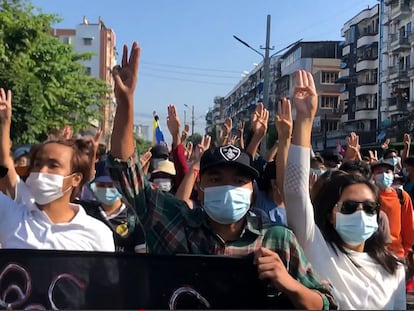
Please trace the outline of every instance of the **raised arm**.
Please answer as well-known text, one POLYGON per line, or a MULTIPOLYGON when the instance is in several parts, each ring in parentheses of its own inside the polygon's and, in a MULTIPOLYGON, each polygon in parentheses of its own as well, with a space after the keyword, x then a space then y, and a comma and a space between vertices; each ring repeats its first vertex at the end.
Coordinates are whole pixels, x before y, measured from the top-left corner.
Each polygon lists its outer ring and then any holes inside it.
POLYGON ((238 124, 238 128, 237 129, 238 133, 239 143, 241 149, 245 149, 244 138, 244 132, 245 122, 242 120, 240 120, 238 124))
POLYGON ((16 192, 15 192, 17 180, 17 174, 15 169, 13 160, 10 153, 11 149, 10 130, 11 126, 12 108, 12 93, 9 89, 7 92, 2 88, 0 90, 0 165, 8 169, 6 176, 0 179, 0 189, 5 192, 8 192, 11 197, 15 199, 16 192))
POLYGON ((169 105, 168 108, 167 126, 172 136, 172 140, 173 148, 172 152, 173 160, 176 171, 176 175, 174 181, 174 191, 176 191, 179 186, 184 178, 184 177, 188 170, 187 160, 186 160, 184 147, 183 147, 181 138, 180 133, 180 126, 181 126, 176 109, 175 105, 169 105))
POLYGON ((194 160, 190 167, 188 171, 177 190, 176 194, 176 198, 185 201, 189 207, 189 208, 193 209, 193 203, 190 199, 194 185, 198 177, 198 173, 200 168, 200 162, 202 154, 210 147, 211 137, 207 135, 202 137, 201 143, 196 146, 194 153, 194 160))
POLYGON ((312 74, 302 70, 297 72, 297 84, 294 91, 293 102, 296 109, 296 120, 294 125, 292 143, 289 152, 284 183, 284 189, 288 224, 292 228, 300 244, 305 248, 314 237, 316 225, 315 225, 313 209, 310 199, 309 190, 309 181, 311 138, 312 124, 318 107, 317 96, 312 74))
POLYGON ((133 124, 134 120, 134 102, 133 98, 138 76, 138 71, 140 52, 140 48, 137 42, 134 42, 131 48, 131 52, 128 60, 128 48, 125 44, 123 48, 122 66, 116 66, 113 70, 113 75, 115 83, 115 87, 114 89, 117 102, 117 107, 114 122, 113 130, 111 138, 111 153, 113 157, 126 161, 134 152, 133 124))
POLYGON ((293 124, 292 119, 291 110, 291 106, 290 102, 287 98, 283 98, 279 104, 278 108, 278 112, 275 117, 275 122, 279 140, 278 151, 276 157, 276 179, 277 185, 282 196, 283 203, 284 201, 284 181, 288 155, 292 133, 293 124))
POLYGON ((247 147, 246 152, 250 154, 254 160, 256 155, 258 147, 259 147, 260 143, 265 136, 267 131, 269 115, 269 111, 263 107, 263 103, 259 103, 256 108, 256 109, 253 115, 252 114, 251 128, 253 135, 247 147))

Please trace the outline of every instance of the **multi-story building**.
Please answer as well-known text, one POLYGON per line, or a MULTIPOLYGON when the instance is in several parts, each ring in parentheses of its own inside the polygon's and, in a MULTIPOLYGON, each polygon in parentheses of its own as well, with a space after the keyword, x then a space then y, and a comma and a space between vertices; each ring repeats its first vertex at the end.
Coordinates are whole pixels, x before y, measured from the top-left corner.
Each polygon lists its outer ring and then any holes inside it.
POLYGON ((404 132, 414 130, 409 126, 413 120, 412 111, 414 107, 414 37, 412 24, 413 18, 414 1, 406 0, 381 0, 380 9, 382 22, 383 43, 380 48, 382 51, 381 92, 380 129, 382 131, 381 135, 386 136, 393 141, 401 141, 404 132))
MULTIPOLYGON (((76 26, 76 29, 53 29, 53 35, 60 38, 65 44, 71 44, 74 48, 75 52, 82 53, 92 53, 91 59, 82 62, 88 74, 106 81, 111 90, 113 90, 114 82, 111 74, 111 70, 116 63, 115 34, 113 30, 106 27, 101 18, 99 18, 98 23, 91 23, 84 17, 82 23, 76 26)), ((106 96, 107 103, 101 109, 100 120, 91 120, 91 126, 98 128, 102 128, 105 141, 109 144, 109 139, 112 127, 113 119, 115 111, 115 98, 113 91, 106 96)), ((91 107, 92 110, 97 107, 91 107)))
POLYGON ((379 64, 378 57, 379 35, 379 4, 362 11, 345 23, 341 31, 342 36, 345 40, 342 47, 342 52, 341 75, 337 82, 343 84, 341 88, 341 99, 344 109, 341 119, 341 131, 338 136, 342 139, 353 131, 358 133, 360 145, 366 145, 376 142, 377 130, 378 109, 380 108, 378 102, 378 70, 379 64))
POLYGON ((143 139, 147 141, 151 141, 153 139, 151 138, 150 140, 149 131, 149 125, 135 124, 134 127, 134 132, 137 138, 139 138, 143 139))
POLYGON ((340 72, 341 53, 339 41, 319 41, 315 42, 300 42, 296 44, 283 54, 280 59, 280 77, 276 82, 276 98, 277 100, 283 97, 292 97, 296 80, 296 71, 302 69, 313 73, 315 85, 318 95, 318 99, 319 105, 312 131, 312 146, 315 151, 335 148, 338 137, 337 133, 340 128, 339 124, 342 111, 339 92, 340 86, 335 84, 340 72))
MULTIPOLYGON (((282 55, 275 56, 270 59, 270 88, 268 108, 270 112, 269 122, 273 123, 276 106, 276 102, 283 97, 292 97, 295 83, 295 72, 299 69, 304 69, 313 73, 315 77, 315 83, 319 96, 320 108, 315 123, 312 140, 315 150, 327 148, 335 148, 336 141, 329 136, 330 132, 338 130, 341 111, 339 96, 339 85, 334 82, 339 77, 341 52, 339 46, 339 41, 320 41, 316 42, 298 42, 282 55)), ((263 91, 264 73, 263 62, 261 62, 232 89, 223 99, 222 107, 224 107, 222 120, 231 116, 234 127, 240 119, 249 122, 258 102, 263 101, 263 91)), ((212 126, 217 123, 212 120, 212 126)))

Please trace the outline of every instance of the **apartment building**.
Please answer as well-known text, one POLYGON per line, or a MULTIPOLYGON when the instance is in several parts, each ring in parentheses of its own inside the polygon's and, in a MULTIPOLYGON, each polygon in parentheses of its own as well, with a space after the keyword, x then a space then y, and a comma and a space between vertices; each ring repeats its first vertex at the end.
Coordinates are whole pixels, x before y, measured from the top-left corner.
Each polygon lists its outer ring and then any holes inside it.
MULTIPOLYGON (((280 77, 276 82, 275 96, 277 100, 283 97, 292 97, 296 83, 296 72, 301 69, 309 71, 313 74, 318 97, 319 106, 312 131, 312 144, 313 150, 318 151, 326 149, 334 149, 338 138, 338 134, 340 119, 342 112, 342 106, 340 100, 340 86, 334 82, 339 78, 341 57, 340 41, 317 41, 315 42, 300 42, 296 44, 283 54, 280 58, 280 77)), ((294 109, 292 114, 295 115, 294 109)))
MULTIPOLYGON (((277 102, 281 97, 292 97, 295 83, 295 74, 298 69, 304 69, 313 73, 315 77, 315 83, 319 96, 320 108, 314 126, 312 139, 314 150, 321 150, 327 148, 335 148, 336 141, 330 137, 329 133, 338 129, 341 112, 339 85, 334 82, 339 76, 340 70, 341 52, 339 46, 339 41, 319 41, 315 42, 298 42, 282 55, 278 55, 270 59, 269 100, 268 108, 270 112, 269 123, 273 123, 277 102)), ((232 117, 234 128, 241 119, 249 124, 252 114, 256 108, 258 102, 263 101, 263 93, 264 73, 263 62, 261 62, 234 87, 227 95, 223 97, 220 103, 223 110, 222 121, 228 117, 232 117)), ((217 124, 208 113, 206 121, 211 122, 211 127, 217 124)))
MULTIPOLYGON (((52 34, 60 39, 64 43, 72 45, 77 53, 93 53, 91 59, 82 62, 88 74, 92 76, 106 81, 112 91, 114 84, 113 79, 111 74, 111 70, 116 64, 115 34, 113 30, 106 27, 102 19, 100 17, 97 23, 90 23, 84 16, 82 23, 77 25, 75 29, 53 29, 52 34)), ((115 111, 115 98, 113 91, 106 95, 107 104, 100 109, 100 120, 91 120, 91 126, 95 128, 102 128, 105 141, 109 144, 110 137, 115 111)), ((91 109, 96 109, 96 107, 91 107, 91 109)))
POLYGON ((365 9, 345 23, 341 31, 341 35, 345 40, 342 47, 342 52, 341 75, 337 82, 342 84, 341 91, 341 100, 344 110, 341 119, 341 130, 339 134, 341 140, 351 132, 358 133, 361 145, 365 145, 375 143, 377 139, 377 123, 379 110, 380 106, 378 102, 378 75, 379 59, 378 55, 379 39, 379 5, 375 5, 374 7, 365 9))
POLYGON ((404 132, 412 132, 414 116, 412 112, 414 107, 414 37, 412 24, 413 18, 414 1, 406 0, 382 0, 380 4, 380 8, 382 23, 383 43, 380 47, 382 54, 381 63, 382 67, 381 76, 381 109, 379 117, 380 125, 380 135, 391 139, 391 141, 401 141, 404 132))

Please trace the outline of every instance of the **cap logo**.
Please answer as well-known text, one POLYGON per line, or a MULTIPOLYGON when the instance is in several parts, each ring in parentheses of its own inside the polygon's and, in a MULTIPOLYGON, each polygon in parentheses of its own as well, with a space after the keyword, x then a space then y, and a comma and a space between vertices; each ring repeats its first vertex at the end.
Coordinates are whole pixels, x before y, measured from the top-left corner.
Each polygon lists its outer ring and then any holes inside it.
POLYGON ((226 161, 234 161, 238 159, 241 154, 241 150, 238 148, 232 145, 228 145, 230 146, 226 146, 220 147, 220 153, 226 161))

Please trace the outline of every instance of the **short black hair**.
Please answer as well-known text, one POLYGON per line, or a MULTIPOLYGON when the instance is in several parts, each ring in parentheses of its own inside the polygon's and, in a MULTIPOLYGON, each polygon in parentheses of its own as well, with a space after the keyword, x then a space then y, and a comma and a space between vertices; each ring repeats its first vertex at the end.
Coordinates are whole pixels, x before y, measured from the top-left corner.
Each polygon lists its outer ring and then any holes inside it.
POLYGON ((386 159, 390 157, 391 153, 396 153, 398 156, 398 151, 395 149, 387 149, 384 153, 383 158, 386 159))
POLYGON ((352 160, 342 163, 342 164, 339 169, 348 173, 351 173, 358 172, 363 176, 369 179, 371 179, 372 175, 371 168, 369 164, 363 161, 357 160, 352 160))

